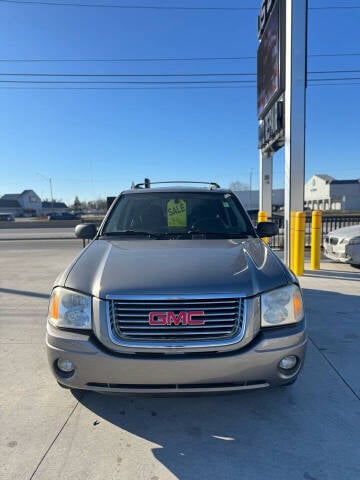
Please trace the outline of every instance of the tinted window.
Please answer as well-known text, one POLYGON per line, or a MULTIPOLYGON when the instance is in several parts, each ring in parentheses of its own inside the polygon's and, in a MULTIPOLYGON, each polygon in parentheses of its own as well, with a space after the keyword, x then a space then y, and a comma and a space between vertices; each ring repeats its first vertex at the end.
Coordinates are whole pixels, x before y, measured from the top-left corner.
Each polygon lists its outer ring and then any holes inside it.
POLYGON ((129 230, 162 234, 186 234, 190 232, 201 233, 236 234, 246 234, 253 235, 253 230, 245 214, 232 194, 172 192, 128 194, 121 197, 106 224, 103 232, 108 234, 127 231, 129 230))

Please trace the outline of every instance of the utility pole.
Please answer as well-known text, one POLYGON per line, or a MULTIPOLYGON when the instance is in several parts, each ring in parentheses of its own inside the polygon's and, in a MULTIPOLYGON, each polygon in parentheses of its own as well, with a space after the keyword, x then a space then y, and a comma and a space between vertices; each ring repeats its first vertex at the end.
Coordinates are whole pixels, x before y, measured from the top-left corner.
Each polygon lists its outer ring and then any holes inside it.
POLYGON ((44 179, 49 182, 50 189, 51 207, 52 213, 54 210, 54 200, 53 193, 52 178, 50 177, 45 176, 39 173, 37 173, 38 175, 44 179))
POLYGON ((249 190, 249 209, 252 209, 252 183, 253 169, 251 169, 250 173, 249 190))
POLYGON ((286 0, 286 56, 285 123, 285 188, 284 219, 285 235, 284 254, 285 264, 290 265, 290 251, 292 247, 290 243, 290 223, 291 212, 298 211, 302 212, 304 207, 305 158, 305 135, 306 79, 307 17, 308 4, 306 0, 286 0))

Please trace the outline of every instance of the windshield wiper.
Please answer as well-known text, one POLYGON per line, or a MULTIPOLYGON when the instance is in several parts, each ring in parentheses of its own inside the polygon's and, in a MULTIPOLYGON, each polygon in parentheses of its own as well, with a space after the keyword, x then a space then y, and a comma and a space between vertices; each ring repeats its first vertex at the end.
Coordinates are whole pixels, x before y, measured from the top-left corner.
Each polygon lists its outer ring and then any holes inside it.
POLYGON ((242 238, 244 239, 249 238, 250 234, 248 233, 237 233, 223 232, 203 231, 194 229, 187 231, 187 234, 192 235, 197 235, 210 236, 224 238, 242 238))
POLYGON ((150 232, 145 231, 129 230, 120 230, 122 231, 110 232, 106 232, 105 231, 104 236, 146 236, 150 238, 158 238, 162 235, 161 234, 157 234, 150 232))

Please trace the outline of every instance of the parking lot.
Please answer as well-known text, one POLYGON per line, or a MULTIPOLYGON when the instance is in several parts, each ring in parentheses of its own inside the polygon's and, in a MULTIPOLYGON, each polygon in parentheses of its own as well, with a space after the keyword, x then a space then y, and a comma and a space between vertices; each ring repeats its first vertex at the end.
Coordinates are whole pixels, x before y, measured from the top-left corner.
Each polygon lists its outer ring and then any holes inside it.
POLYGON ((81 249, 81 242, 65 234, 56 240, 54 233, 47 238, 35 233, 22 240, 3 232, 0 236, 0 323, 1 415, 0 478, 5 480, 58 479, 88 480, 92 479, 187 480, 201 479, 348 480, 360 479, 360 348, 360 271, 349 266, 323 262, 321 272, 306 271, 301 281, 305 297, 309 338, 305 367, 297 383, 290 387, 226 395, 167 397, 127 397, 89 393, 75 395, 59 387, 49 371, 45 351, 45 331, 48 297, 51 285, 57 275, 81 249))

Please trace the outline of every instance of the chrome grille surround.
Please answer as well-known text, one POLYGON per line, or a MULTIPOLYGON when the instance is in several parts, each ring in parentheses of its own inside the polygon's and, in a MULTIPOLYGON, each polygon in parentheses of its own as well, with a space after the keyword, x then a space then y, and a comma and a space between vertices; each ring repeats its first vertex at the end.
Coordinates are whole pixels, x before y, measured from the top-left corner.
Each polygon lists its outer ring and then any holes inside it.
POLYGON ((246 304, 245 299, 231 295, 203 295, 164 296, 156 295, 132 296, 110 295, 106 297, 107 303, 107 320, 109 337, 114 344, 125 347, 138 348, 142 350, 173 349, 186 350, 190 351, 194 348, 204 350, 213 350, 219 347, 230 345, 240 342, 244 335, 246 314, 245 310, 246 304), (148 320, 150 312, 159 312, 170 311, 177 314, 181 311, 195 311, 204 311, 205 325, 199 326, 186 325, 170 326, 150 326, 148 320))

